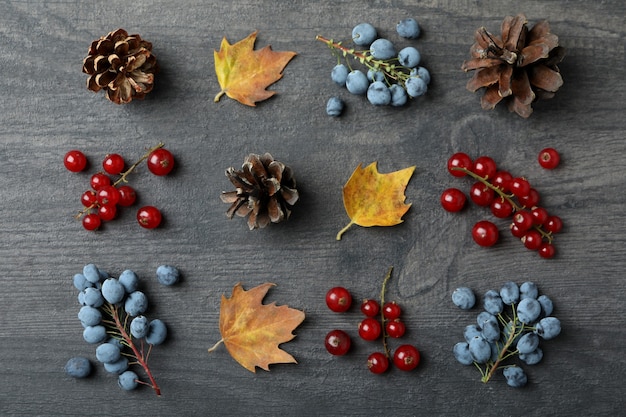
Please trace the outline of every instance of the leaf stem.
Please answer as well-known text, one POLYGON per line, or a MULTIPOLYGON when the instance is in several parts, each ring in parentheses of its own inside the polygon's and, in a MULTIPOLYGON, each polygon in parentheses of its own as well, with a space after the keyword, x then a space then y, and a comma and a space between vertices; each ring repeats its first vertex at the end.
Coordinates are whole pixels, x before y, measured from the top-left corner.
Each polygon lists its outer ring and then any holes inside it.
POLYGON ((208 350, 209 353, 211 353, 217 349, 224 341, 223 337, 221 340, 220 340, 216 343, 210 348, 208 350))
POLYGON ((342 236, 351 226, 355 224, 355 221, 351 220, 344 228, 340 230, 336 236, 336 240, 341 240, 342 236))

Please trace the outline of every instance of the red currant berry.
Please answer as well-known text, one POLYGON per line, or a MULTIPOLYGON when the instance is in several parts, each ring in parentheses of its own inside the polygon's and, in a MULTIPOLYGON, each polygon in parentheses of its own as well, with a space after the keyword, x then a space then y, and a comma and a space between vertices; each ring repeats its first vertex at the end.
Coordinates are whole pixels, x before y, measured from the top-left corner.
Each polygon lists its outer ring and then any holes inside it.
POLYGON ((470 197, 472 201, 476 204, 480 206, 489 206, 493 200, 495 195, 494 191, 486 185, 480 182, 476 182, 471 186, 470 191, 470 197))
POLYGON ((513 223, 510 225, 510 229, 511 233, 513 236, 521 239, 526 233, 526 230, 523 230, 518 227, 515 223, 513 223))
POLYGON ((533 229, 528 231, 521 239, 525 247, 530 250, 538 250, 542 244, 542 237, 539 231, 533 229))
POLYGON ((543 225, 544 229, 548 232, 555 234, 560 232, 562 228, 563 224, 561 219, 557 216, 551 215, 553 216, 549 216, 543 225))
POLYGON ((421 357, 419 351, 415 347, 411 345, 406 344, 400 346, 395 350, 394 355, 393 361, 395 366, 399 369, 405 371, 410 371, 416 368, 419 364, 421 357))
POLYGON ((538 157, 538 161, 541 167, 545 169, 552 169, 556 168, 559 164, 560 160, 560 156, 558 152, 553 148, 545 148, 539 153, 538 157))
POLYGON ((541 257, 546 259, 550 259, 554 257, 556 252, 553 244, 549 243, 542 243, 542 244, 539 248, 538 252, 541 257))
POLYGON ((497 171, 497 166, 495 161, 491 157, 485 156, 480 156, 474 161, 473 172, 477 175, 483 178, 491 180, 495 175, 497 171))
POLYGON ((91 176, 90 182, 91 188, 97 191, 104 186, 112 185, 111 184, 111 179, 106 174, 102 173, 97 173, 91 176))
POLYGON ((504 192, 510 192, 510 183, 513 178, 509 172, 505 171, 498 171, 494 176, 491 182, 495 186, 499 188, 504 192))
POLYGON ((401 316, 402 310, 400 306, 396 302, 392 301, 393 302, 388 302, 384 304, 383 309, 383 314, 385 318, 389 320, 393 320, 397 319, 401 316))
POLYGON ((370 371, 375 374, 381 374, 387 371, 389 365, 389 361, 387 357, 384 353, 380 352, 374 352, 368 356, 367 365, 370 371))
POLYGON ((127 185, 123 185, 117 189, 119 193, 120 197, 119 198, 118 205, 126 207, 133 205, 136 199, 136 194, 135 190, 131 187, 127 185))
POLYGON ((466 173, 462 171, 453 169, 456 168, 464 168, 467 170, 471 171, 473 167, 473 163, 470 157, 466 154, 462 152, 459 152, 452 155, 449 159, 447 163, 447 168, 450 174, 456 177, 462 177, 466 175, 466 173))
POLYGON ((97 213, 89 213, 84 216, 82 220, 82 224, 84 228, 85 229, 89 231, 93 231, 98 229, 99 228, 101 224, 101 220, 97 213))
POLYGON ((528 195, 524 196, 518 198, 520 204, 527 208, 530 208, 535 206, 539 203, 540 197, 539 193, 536 189, 531 187, 530 191, 529 191, 528 195))
POLYGON ((90 207, 96 203, 97 201, 96 193, 91 190, 89 190, 84 192, 81 196, 81 203, 86 207, 90 207))
POLYGON ((359 336, 364 340, 373 341, 379 338, 382 332, 382 328, 380 322, 376 319, 371 317, 367 317, 361 321, 358 327, 359 336))
POLYGON ((527 196, 530 192, 531 187, 529 182, 525 178, 515 177, 510 182, 510 191, 518 198, 527 196))
POLYGON ((474 240, 478 245, 487 247, 492 246, 497 242, 499 237, 499 233, 498 229, 496 225, 489 221, 484 220, 476 223, 472 230, 472 236, 474 240))
POLYGON ((332 330, 326 335, 325 340, 325 346, 328 352, 333 355, 340 356, 345 355, 349 351, 351 344, 351 338, 345 331, 341 330, 332 330))
POLYGON ((385 326, 387 335, 393 338, 400 338, 405 334, 406 330, 406 325, 399 319, 395 319, 387 322, 385 326))
POLYGON ((531 212, 524 210, 522 210, 515 213, 513 217, 513 222, 520 230, 525 231, 529 229, 533 226, 534 221, 531 212))
POLYGON ((153 206, 144 206, 138 210, 137 215, 137 220, 139 224, 143 227, 148 229, 152 229, 158 227, 161 222, 162 218, 161 211, 160 213, 159 209, 153 206))
POLYGON ((115 153, 113 154, 107 154, 102 163, 103 168, 106 173, 113 175, 118 175, 124 170, 125 164, 123 157, 120 155, 115 153))
POLYGON ((533 218, 533 223, 536 225, 542 225, 547 219, 549 215, 546 209, 541 207, 535 207, 531 210, 531 214, 533 218))
POLYGON ((374 317, 378 315, 380 311, 380 306, 378 302, 378 301, 371 299, 365 299, 362 303, 360 308, 362 313, 366 316, 369 317, 374 317))
POLYGON ((115 205, 102 205, 98 207, 98 215, 102 221, 109 221, 113 220, 116 216, 117 212, 117 209, 115 205))
POLYGON ((457 212, 463 209, 465 205, 466 201, 466 197, 464 193, 460 190, 456 188, 449 188, 442 193, 440 201, 442 206, 446 211, 451 212, 457 212))
POLYGON ((490 208, 493 215, 498 218, 506 218, 512 215, 514 209, 511 203, 507 200, 503 198, 495 198, 493 202, 491 203, 490 208))
POLYGON ((120 198, 120 194, 117 188, 110 185, 102 187, 96 191, 97 202, 98 201, 100 205, 110 205, 114 206, 119 202, 120 198))
POLYGON ((150 153, 147 160, 147 164, 148 168, 154 175, 161 176, 166 175, 170 173, 174 167, 174 158, 172 154, 169 150, 163 148, 159 148, 150 153))
POLYGON ((65 154, 64 159, 64 165, 66 168, 68 170, 75 173, 83 171, 86 167, 87 163, 87 159, 85 155, 81 151, 77 150, 71 150, 65 154))
POLYGON ((334 287, 329 290, 326 295, 326 303, 328 307, 331 311, 339 313, 347 311, 350 307, 352 302, 352 297, 350 293, 346 288, 342 287, 334 287))

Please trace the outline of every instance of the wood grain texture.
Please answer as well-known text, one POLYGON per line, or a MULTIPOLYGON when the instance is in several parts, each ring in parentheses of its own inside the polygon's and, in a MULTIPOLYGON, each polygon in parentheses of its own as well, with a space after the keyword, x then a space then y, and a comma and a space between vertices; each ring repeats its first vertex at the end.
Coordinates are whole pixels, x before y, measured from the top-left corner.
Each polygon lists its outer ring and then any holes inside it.
POLYGON ((50 1, 2 0, 0 4, 0 191, 0 365, 0 415, 51 416, 117 415, 188 416, 222 415, 291 416, 435 415, 466 416, 618 415, 623 409, 626 290, 624 285, 626 228, 623 220, 626 120, 625 4, 621 1, 494 1, 471 0, 288 1, 50 1), (149 315, 166 321, 172 337, 152 353, 152 367, 164 394, 159 399, 146 389, 123 393, 100 366, 91 379, 76 381, 64 376, 63 367, 69 357, 83 354, 95 360, 94 349, 82 340, 72 276, 90 261, 115 274, 129 267, 138 273, 151 302, 149 315), (460 312, 449 300, 455 287, 467 284, 480 294, 508 280, 536 282, 554 301, 564 329, 559 338, 545 344, 545 362, 528 370, 530 385, 522 390, 510 390, 500 377, 484 386, 475 370, 455 363, 450 351, 476 314, 460 312), (546 17, 569 53, 560 67, 566 82, 554 99, 536 104, 534 114, 526 121, 502 108, 487 113, 479 108, 479 95, 464 90, 468 75, 459 70, 479 25, 497 31, 503 16, 524 12, 532 23, 546 17), (507 235, 496 248, 485 250, 473 245, 469 232, 474 222, 490 215, 475 206, 460 215, 449 215, 439 208, 439 194, 446 187, 469 188, 469 183, 449 177, 443 168, 450 153, 461 150, 475 156, 487 154, 513 172, 525 175, 540 190, 546 208, 565 219, 565 232, 558 237, 558 258, 544 262, 507 235), (410 15, 419 19, 424 34, 416 43, 434 79, 427 96, 402 109, 377 108, 333 85, 328 77, 334 61, 326 47, 313 39, 319 34, 337 39, 347 38, 353 25, 368 20, 393 40, 395 22, 410 15), (164 211, 165 225, 155 231, 140 230, 130 209, 99 233, 85 233, 73 218, 89 174, 70 174, 61 165, 65 151, 78 147, 90 157, 93 172, 106 152, 119 152, 132 161, 157 142, 164 141, 177 157, 178 167, 169 178, 155 178, 140 170, 131 180, 139 192, 140 204, 155 204, 164 211), (266 299, 306 311, 307 317, 293 341, 282 346, 300 362, 251 374, 236 363, 223 348, 208 356, 206 349, 218 340, 219 298, 241 280, 247 288, 268 281, 276 283, 266 299), (392 372, 377 378, 365 370, 365 357, 379 346, 356 340, 352 354, 341 359, 329 356, 321 343, 327 331, 340 327, 356 335, 357 311, 341 316, 328 311, 322 297, 334 284, 349 287, 357 300, 378 294, 381 280, 390 264, 396 268, 387 294, 403 305, 409 331, 405 339, 420 347, 424 362, 415 373, 392 372), (249 152, 268 152, 293 168, 302 195, 289 222, 250 232, 242 219, 226 220, 219 193, 231 189, 223 170, 239 166, 249 152), (147 100, 118 107, 86 89, 81 64, 91 41, 120 26, 152 42, 162 70, 147 100), (299 53, 273 88, 279 94, 253 109, 227 99, 212 103, 219 88, 213 70, 213 52, 225 35, 232 43, 258 29, 257 45, 299 53), (414 165, 418 167, 406 190, 407 202, 414 203, 401 225, 391 228, 351 228, 338 243, 334 235, 348 220, 341 201, 341 188, 357 164, 375 161, 383 173, 414 165), (178 266, 185 277, 176 287, 160 287, 153 274, 163 262, 178 266), (535 163, 538 150, 549 145, 561 151, 563 163, 556 171, 545 172, 535 163), (348 102, 345 114, 337 120, 325 115, 325 101, 338 94, 348 102))

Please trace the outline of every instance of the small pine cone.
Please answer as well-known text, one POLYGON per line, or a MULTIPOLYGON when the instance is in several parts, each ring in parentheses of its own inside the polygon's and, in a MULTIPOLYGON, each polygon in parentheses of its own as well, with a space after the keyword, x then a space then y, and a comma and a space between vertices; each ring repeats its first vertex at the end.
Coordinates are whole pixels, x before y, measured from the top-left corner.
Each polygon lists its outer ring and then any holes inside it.
POLYGON ((87 82, 88 89, 95 92, 105 89, 106 98, 117 104, 129 103, 134 99, 143 99, 153 88, 155 74, 159 71, 155 56, 151 53, 152 44, 144 40, 137 34, 130 35, 123 29, 119 29, 91 43, 87 57, 83 61, 83 72, 89 75, 87 82))
POLYGON ((532 112, 531 103, 539 98, 551 98, 564 82, 557 66, 566 53, 563 47, 558 46, 558 37, 550 32, 549 23, 544 20, 537 23, 529 31, 526 18, 522 13, 514 17, 508 15, 501 24, 501 37, 491 34, 483 26, 475 32, 475 42, 470 49, 471 59, 463 63, 462 68, 465 71, 477 70, 473 77, 467 84, 467 90, 474 92, 483 87, 487 88, 481 100, 482 109, 492 109, 501 101, 505 100, 510 110, 525 118, 529 117, 532 112))
POLYGON ((291 207, 295 204, 299 197, 296 187, 296 182, 291 169, 273 158, 268 152, 263 155, 250 154, 246 157, 240 172, 231 167, 226 170, 226 175, 235 187, 235 191, 225 192, 221 194, 222 201, 231 205, 227 211, 227 216, 232 219, 235 214, 241 217, 248 216, 247 222, 250 230, 267 226, 270 222, 277 223, 290 217, 291 207))

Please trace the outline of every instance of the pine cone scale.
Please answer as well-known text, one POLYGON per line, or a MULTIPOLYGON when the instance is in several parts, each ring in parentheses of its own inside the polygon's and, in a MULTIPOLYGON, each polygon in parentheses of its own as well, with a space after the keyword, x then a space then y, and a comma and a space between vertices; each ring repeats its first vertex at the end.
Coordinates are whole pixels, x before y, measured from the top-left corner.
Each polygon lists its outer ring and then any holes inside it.
POLYGON ((530 83, 539 88, 551 92, 555 92, 562 86, 563 82, 561 75, 557 72, 552 70, 544 65, 540 65, 532 68, 529 75, 530 77, 530 83))

